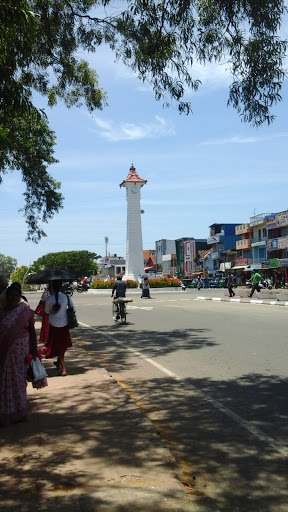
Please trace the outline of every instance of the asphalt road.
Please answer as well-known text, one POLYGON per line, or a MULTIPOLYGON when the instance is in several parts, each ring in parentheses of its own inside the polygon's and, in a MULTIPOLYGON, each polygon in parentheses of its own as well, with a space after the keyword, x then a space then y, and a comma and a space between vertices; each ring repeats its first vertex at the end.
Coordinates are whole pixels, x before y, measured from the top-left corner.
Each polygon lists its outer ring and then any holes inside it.
MULTIPOLYGON (((288 512, 287 472, 288 458, 288 392, 287 369, 288 354, 287 331, 287 308, 278 306, 195 300, 199 292, 195 290, 163 292, 151 290, 152 299, 141 299, 139 291, 127 292, 134 302, 128 305, 128 322, 125 326, 112 322, 110 292, 74 294, 73 299, 77 309, 77 316, 82 327, 73 331, 73 338, 110 372, 141 408, 154 424, 172 452, 178 477, 193 494, 204 494, 213 498, 221 512, 288 512)), ((30 294, 29 300, 32 307, 36 305, 40 294, 30 294)), ((217 297, 223 295, 223 290, 207 290, 217 297)), ((69 372, 69 352, 66 364, 69 372)))

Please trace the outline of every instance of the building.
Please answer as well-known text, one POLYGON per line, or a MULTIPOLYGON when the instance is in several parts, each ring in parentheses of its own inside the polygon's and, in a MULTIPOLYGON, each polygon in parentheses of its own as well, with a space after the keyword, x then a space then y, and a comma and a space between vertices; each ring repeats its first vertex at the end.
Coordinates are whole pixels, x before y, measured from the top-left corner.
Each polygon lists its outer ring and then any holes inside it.
POLYGON ((120 187, 126 188, 127 214, 126 249, 126 265, 125 274, 123 277, 124 280, 138 280, 138 278, 144 274, 143 249, 142 232, 140 199, 141 197, 141 188, 148 182, 138 175, 132 162, 127 178, 122 181, 120 187))
POLYGON ((267 236, 266 219, 276 214, 267 214, 263 213, 250 218, 250 226, 253 230, 253 234, 251 242, 252 254, 252 260, 251 264, 256 268, 261 268, 261 261, 267 260, 267 236))
POLYGON ((218 224, 215 223, 209 226, 210 230, 210 235, 207 239, 207 244, 213 247, 213 250, 211 254, 211 258, 213 262, 213 274, 220 270, 224 271, 229 268, 234 264, 236 256, 236 241, 242 239, 241 235, 236 235, 235 230, 236 226, 240 223, 218 224))
POLYGON ((192 278, 193 274, 197 271, 202 271, 202 258, 198 251, 207 251, 209 247, 205 239, 195 239, 192 237, 183 237, 175 241, 176 246, 177 268, 177 276, 181 277, 192 278))
POLYGON ((235 264, 239 269, 247 267, 251 263, 252 259, 252 251, 253 229, 248 222, 235 227, 235 234, 242 237, 238 240, 236 240, 236 250, 237 252, 235 260, 235 264))
MULTIPOLYGON (((169 256, 168 259, 166 257, 165 261, 167 261, 171 260, 171 256, 172 254, 176 254, 176 247, 175 240, 172 240, 162 239, 155 242, 156 250, 156 260, 157 270, 161 272, 162 272, 163 268, 163 256, 169 256)), ((165 264, 166 265, 165 267, 167 271, 167 264, 165 264)))
POLYGON ((100 258, 97 260, 98 268, 98 273, 101 279, 110 278, 114 278, 118 275, 123 275, 125 271, 125 259, 122 257, 118 257, 116 253, 113 255, 109 254, 104 258, 100 258))

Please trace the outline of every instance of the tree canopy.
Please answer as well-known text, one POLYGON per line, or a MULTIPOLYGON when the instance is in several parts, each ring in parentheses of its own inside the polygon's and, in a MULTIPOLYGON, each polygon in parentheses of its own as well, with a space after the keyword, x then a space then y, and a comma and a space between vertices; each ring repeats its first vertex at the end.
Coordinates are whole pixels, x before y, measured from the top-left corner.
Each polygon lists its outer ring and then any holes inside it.
POLYGON ((95 253, 83 250, 85 251, 64 251, 56 253, 49 253, 37 259, 33 264, 31 268, 35 272, 43 268, 48 269, 52 268, 57 269, 66 270, 74 274, 76 278, 97 274, 98 265, 97 264, 97 259, 101 257, 95 253))
POLYGON ((2 274, 4 275, 9 279, 11 273, 15 271, 17 264, 17 260, 9 256, 5 256, 4 254, 0 254, 0 274, 2 274))
POLYGON ((113 50, 116 58, 120 59, 137 74, 142 81, 150 83, 157 99, 165 105, 176 104, 180 113, 190 114, 193 105, 187 100, 187 92, 197 90, 201 84, 193 69, 193 63, 224 62, 232 77, 227 103, 236 109, 243 121, 256 126, 274 121, 273 107, 281 98, 281 90, 285 76, 284 63, 288 43, 279 36, 286 12, 285 0, 128 0, 114 4, 108 0, 2 0, 0 7, 0 175, 12 170, 21 170, 26 187, 24 213, 28 227, 28 238, 36 242, 45 234, 38 221, 46 222, 64 205, 59 184, 49 174, 46 167, 56 162, 54 155, 55 134, 50 130, 45 112, 35 107, 34 92, 46 97, 49 106, 54 106, 60 98, 69 107, 85 103, 88 110, 102 109, 106 104, 106 95, 99 85, 97 73, 79 56, 84 52, 96 52, 98 45, 107 44, 113 50))

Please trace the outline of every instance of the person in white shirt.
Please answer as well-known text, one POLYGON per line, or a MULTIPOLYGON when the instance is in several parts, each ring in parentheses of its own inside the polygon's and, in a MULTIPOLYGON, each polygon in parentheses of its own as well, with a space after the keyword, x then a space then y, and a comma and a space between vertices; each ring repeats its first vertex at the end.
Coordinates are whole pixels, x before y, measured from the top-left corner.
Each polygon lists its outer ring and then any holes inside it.
POLYGON ((53 363, 57 368, 61 369, 61 375, 66 377, 66 370, 64 358, 67 349, 72 346, 71 338, 68 326, 67 308, 69 299, 69 304, 75 311, 74 303, 70 297, 60 291, 62 285, 61 281, 56 280, 51 282, 52 284, 52 293, 45 301, 45 311, 49 316, 49 333, 46 348, 46 358, 52 358, 57 357, 57 361, 53 363))

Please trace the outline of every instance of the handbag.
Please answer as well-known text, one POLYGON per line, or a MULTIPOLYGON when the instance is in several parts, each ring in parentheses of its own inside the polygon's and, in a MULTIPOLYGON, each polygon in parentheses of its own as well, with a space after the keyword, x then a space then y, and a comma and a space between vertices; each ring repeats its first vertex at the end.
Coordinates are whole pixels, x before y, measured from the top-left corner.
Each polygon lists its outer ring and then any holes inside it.
POLYGON ((76 317, 76 313, 72 306, 71 308, 68 294, 67 297, 68 305, 67 310, 68 324, 68 328, 71 329, 76 327, 80 325, 79 324, 76 317))
POLYGON ((43 316, 44 312, 45 312, 45 308, 44 303, 41 299, 34 312, 34 313, 39 316, 43 316))
POLYGON ((32 359, 29 365, 27 372, 27 380, 32 382, 35 381, 40 380, 44 377, 48 377, 46 371, 39 358, 37 356, 36 359, 32 359))

